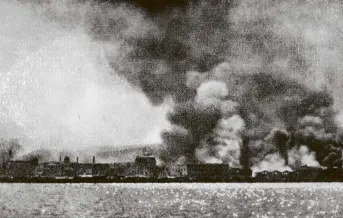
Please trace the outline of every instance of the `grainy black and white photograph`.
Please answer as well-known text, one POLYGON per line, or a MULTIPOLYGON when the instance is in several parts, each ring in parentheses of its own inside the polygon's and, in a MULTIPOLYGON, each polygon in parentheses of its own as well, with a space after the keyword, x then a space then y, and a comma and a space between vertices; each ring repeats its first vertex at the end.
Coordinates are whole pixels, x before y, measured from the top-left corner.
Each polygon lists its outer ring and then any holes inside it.
POLYGON ((33 217, 45 218, 54 217, 76 218, 81 217, 124 218, 249 217, 263 218, 284 217, 343 217, 343 2, 333 0, 106 0, 0 0, 0 217, 28 218, 33 217))

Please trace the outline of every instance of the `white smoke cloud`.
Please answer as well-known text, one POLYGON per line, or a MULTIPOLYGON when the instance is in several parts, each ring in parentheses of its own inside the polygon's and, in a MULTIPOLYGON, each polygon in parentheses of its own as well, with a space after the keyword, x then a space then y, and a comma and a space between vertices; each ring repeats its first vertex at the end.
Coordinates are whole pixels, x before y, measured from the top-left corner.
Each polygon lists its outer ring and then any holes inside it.
POLYGON ((315 156, 315 152, 311 152, 307 146, 303 145, 298 148, 300 149, 294 148, 289 151, 289 163, 290 165, 298 167, 308 165, 306 166, 315 167, 321 166, 320 165, 316 159, 315 156))
MULTIPOLYGON (((147 98, 138 90, 132 87, 125 79, 116 75, 108 64, 102 44, 92 40, 86 32, 84 25, 85 19, 83 12, 87 5, 82 5, 81 10, 76 7, 68 8, 69 0, 44 6, 7 1, 1 1, 0 6, 0 113, 0 137, 9 138, 18 138, 27 152, 43 147, 55 150, 66 149, 78 150, 86 147, 129 144, 160 143, 159 132, 169 124, 165 119, 166 113, 169 107, 167 103, 157 107, 151 105, 147 98)), ((116 46, 115 42, 112 48, 116 46)))
POLYGON ((196 149, 195 154, 197 160, 203 163, 214 164, 222 164, 223 162, 222 160, 215 156, 213 156, 209 155, 210 151, 210 148, 207 146, 203 146, 201 147, 196 149))
POLYGON ((234 167, 240 167, 240 158, 242 141, 241 136, 241 132, 244 128, 245 125, 243 119, 237 115, 233 115, 232 117, 226 118, 221 119, 218 124, 214 131, 214 140, 217 144, 215 148, 220 159, 234 167))
POLYGON ((222 82, 216 81, 208 81, 203 83, 198 87, 197 91, 197 95, 195 101, 200 104, 207 105, 220 105, 223 100, 228 94, 228 90, 226 84, 222 82))
MULTIPOLYGON (((213 133, 208 136, 214 138, 210 143, 203 141, 201 146, 196 149, 196 157, 200 162, 209 163, 227 163, 234 167, 240 167, 240 154, 242 142, 241 133, 244 129, 245 125, 244 121, 237 113, 238 103, 227 99, 228 95, 228 89, 226 84, 219 81, 212 80, 201 83, 197 90, 197 94, 195 100, 198 104, 205 106, 212 106, 220 109, 222 118, 218 122, 216 128, 214 128, 213 133)), ((195 82, 196 78, 194 77, 192 82, 195 82)), ((188 80, 191 80, 190 76, 188 80)))
POLYGON ((291 172, 293 171, 290 167, 285 165, 285 161, 283 157, 278 153, 272 153, 274 154, 269 154, 260 162, 252 167, 253 174, 254 176, 257 172, 268 171, 274 171, 276 170, 282 172, 287 171, 291 172))

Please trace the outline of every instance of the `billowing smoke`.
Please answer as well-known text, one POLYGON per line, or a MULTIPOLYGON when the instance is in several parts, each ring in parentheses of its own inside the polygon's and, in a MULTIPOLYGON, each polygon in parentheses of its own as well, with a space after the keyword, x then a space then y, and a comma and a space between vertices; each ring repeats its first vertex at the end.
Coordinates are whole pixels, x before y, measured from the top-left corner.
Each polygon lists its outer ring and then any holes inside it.
POLYGON ((228 90, 226 84, 218 81, 209 81, 202 84, 198 89, 194 101, 189 100, 185 103, 180 103, 170 115, 169 119, 173 125, 173 130, 163 133, 163 138, 166 144, 166 155, 173 158, 185 155, 188 161, 195 161, 194 158, 202 162, 213 163, 220 163, 225 162, 234 165, 239 165, 240 152, 242 142, 240 134, 244 127, 244 122, 238 114, 238 105, 234 102, 228 99, 228 90))
POLYGON ((119 5, 108 7, 99 7, 100 13, 93 16, 102 21, 93 23, 94 31, 90 30, 98 39, 110 43, 118 39, 122 40, 120 57, 113 57, 108 46, 108 58, 113 68, 127 78, 147 95, 153 103, 158 104, 168 97, 172 97, 175 107, 168 117, 172 127, 162 134, 165 143, 161 156, 166 160, 170 159, 174 160, 184 155, 189 162, 229 163, 234 166, 255 167, 274 162, 281 166, 303 164, 333 166, 339 158, 340 146, 336 139, 337 124, 335 111, 342 103, 339 93, 342 82, 340 71, 343 66, 339 60, 343 48, 335 43, 341 40, 341 13, 339 3, 323 3, 316 1, 310 4, 281 1, 271 3, 267 1, 243 1, 189 1, 186 7, 151 15, 127 6, 119 5))
MULTIPOLYGON (((138 147, 143 143, 161 143, 160 131, 168 125, 165 117, 169 107, 169 104, 152 105, 144 94, 112 69, 108 62, 105 48, 100 41, 94 40, 88 29, 91 24, 89 20, 100 4, 95 2, 67 0, 58 1, 13 1, 5 0, 0 2, 0 138, 8 139, 13 138, 18 139, 23 148, 16 158, 31 156, 37 156, 56 160, 61 150, 73 152, 76 157, 82 150, 85 158, 92 157, 101 146, 124 147, 138 147), (53 157, 48 155, 49 151, 53 157)), ((120 39, 117 44, 113 40, 111 49, 120 45, 120 39)), ((120 57, 120 51, 112 51, 112 55, 116 54, 120 57)))
POLYGON ((300 146, 298 149, 294 148, 289 151, 289 164, 292 166, 298 167, 303 166, 311 166, 316 167, 321 166, 315 158, 315 152, 311 152, 308 148, 307 146, 300 146))
MULTIPOLYGON (((81 28, 81 32, 87 34, 87 40, 99 45, 113 76, 126 80, 135 87, 136 91, 144 93, 153 105, 160 105, 172 98, 173 109, 167 117, 171 127, 161 134, 164 144, 161 148, 161 158, 166 161, 175 160, 183 156, 189 162, 228 163, 233 166, 251 167, 257 169, 296 167, 303 164, 312 165, 333 166, 340 165, 341 135, 337 135, 337 112, 342 113, 338 110, 343 104, 341 97, 343 80, 341 76, 343 65, 341 61, 343 47, 340 43, 343 29, 341 3, 333 1, 329 2, 315 1, 308 3, 301 3, 293 1, 239 0, 235 1, 189 1, 179 8, 165 7, 164 11, 147 10, 134 4, 122 3, 65 1, 61 10, 54 10, 53 3, 50 9, 54 19, 70 22, 81 28)), ((134 119, 125 118, 124 125, 130 123, 132 129, 138 128, 134 119)), ((76 122, 77 106, 71 115, 70 121, 76 122)), ((147 116, 140 114, 136 120, 141 120, 147 116)), ((11 108, 24 108, 19 103, 11 108)), ((74 135, 63 132, 59 135, 66 136, 74 135)), ((107 81, 106 77, 100 82, 101 86, 107 81)), ((14 113, 19 118, 14 122, 19 122, 22 117, 14 113)), ((109 88, 113 83, 105 83, 109 88)), ((141 123, 149 123, 148 119, 141 123)), ((63 130, 64 124, 58 128, 63 130)), ((111 107, 104 107, 109 111, 111 107)))

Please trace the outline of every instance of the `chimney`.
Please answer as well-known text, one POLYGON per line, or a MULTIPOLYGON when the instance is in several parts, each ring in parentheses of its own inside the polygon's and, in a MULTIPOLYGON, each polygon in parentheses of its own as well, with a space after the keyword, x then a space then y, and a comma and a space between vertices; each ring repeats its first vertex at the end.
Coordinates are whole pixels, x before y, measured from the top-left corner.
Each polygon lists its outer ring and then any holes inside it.
POLYGON ((79 159, 77 156, 76 163, 78 163, 79 159))
POLYGON ((62 157, 60 155, 59 160, 59 162, 62 162, 62 157))
POLYGON ((93 165, 95 162, 95 156, 93 156, 93 165))

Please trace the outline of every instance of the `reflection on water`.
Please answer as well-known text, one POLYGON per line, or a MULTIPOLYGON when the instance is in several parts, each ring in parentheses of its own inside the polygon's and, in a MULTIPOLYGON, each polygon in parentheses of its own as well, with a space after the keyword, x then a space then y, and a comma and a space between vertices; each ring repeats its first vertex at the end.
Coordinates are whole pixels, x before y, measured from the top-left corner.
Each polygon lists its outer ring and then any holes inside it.
POLYGON ((333 183, 271 184, 259 184, 252 184, 0 184, 1 202, 1 207, 0 217, 297 217, 343 217, 343 183, 333 183))

